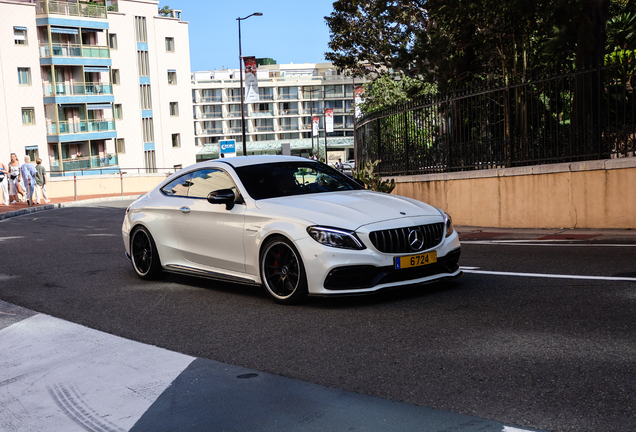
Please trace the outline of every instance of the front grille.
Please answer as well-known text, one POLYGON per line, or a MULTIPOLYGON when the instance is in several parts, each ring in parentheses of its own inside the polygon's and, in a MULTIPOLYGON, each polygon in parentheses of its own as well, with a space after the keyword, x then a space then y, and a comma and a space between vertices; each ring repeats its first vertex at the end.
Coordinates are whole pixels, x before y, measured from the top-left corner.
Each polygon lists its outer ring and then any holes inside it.
POLYGON ((370 233, 370 239, 375 248, 384 253, 411 253, 430 249, 440 244, 444 237, 445 227, 444 223, 435 223, 426 225, 377 231, 370 233), (409 235, 412 231, 419 230, 423 235, 423 243, 422 247, 415 249, 411 248, 409 240, 409 235))

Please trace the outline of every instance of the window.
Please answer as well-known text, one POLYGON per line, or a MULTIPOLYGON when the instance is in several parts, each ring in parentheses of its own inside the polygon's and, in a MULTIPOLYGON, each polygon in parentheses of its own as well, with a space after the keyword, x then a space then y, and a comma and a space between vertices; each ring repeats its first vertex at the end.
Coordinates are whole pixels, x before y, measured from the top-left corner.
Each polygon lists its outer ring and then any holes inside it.
POLYGON ((31 85, 31 79, 30 68, 18 68, 19 82, 20 85, 31 85))
POLYGON ((170 102, 170 116, 179 116, 178 102, 170 102))
POLYGON ((119 85, 120 83, 120 79, 119 70, 117 69, 112 69, 112 83, 115 85, 119 85))
POLYGON ((138 60, 138 68, 139 76, 149 76, 149 63, 148 52, 146 51, 139 51, 137 52, 138 60))
POLYGON ((173 37, 167 37, 165 38, 166 46, 166 52, 175 52, 174 39, 173 37))
POLYGON ((123 118, 123 112, 122 105, 120 104, 114 104, 113 106, 113 110, 114 118, 117 120, 122 120, 123 118))
POLYGON ((176 133, 178 134, 172 134, 172 147, 175 148, 176 148, 180 147, 180 134, 176 133))
POLYGON ((156 172, 156 166, 155 151, 153 150, 149 150, 144 152, 146 171, 146 172, 150 173, 151 172, 156 172))
POLYGON ((110 49, 115 50, 119 49, 118 48, 117 39, 117 34, 109 34, 109 45, 110 49))
POLYGON ((168 84, 172 85, 176 85, 177 83, 177 78, 176 71, 172 70, 169 70, 168 73, 168 84))
POLYGON ((116 150, 118 154, 125 154, 125 142, 124 138, 117 138, 116 141, 116 150))
POLYGON ((27 28, 25 27, 14 27, 14 43, 17 45, 28 45, 27 34, 27 28))
POLYGON ((187 197, 189 188, 191 183, 192 173, 188 173, 188 174, 181 176, 167 184, 161 190, 163 193, 169 196, 178 196, 187 197))
POLYGON ((28 108, 22 108, 22 123, 26 125, 35 124, 35 121, 34 108, 32 107, 28 108))
POLYGON ((144 84, 140 85, 140 89, 141 109, 143 110, 147 110, 152 109, 152 105, 151 92, 150 85, 144 84))
POLYGON ((143 132, 143 142, 146 143, 154 142, 153 118, 143 118, 142 120, 143 132))
POLYGON ((204 169, 206 170, 195 171, 192 176, 188 190, 188 197, 207 199, 208 195, 211 191, 215 191, 225 189, 230 189, 237 195, 236 187, 230 177, 225 172, 218 170, 204 169))
POLYGON ((144 17, 139 16, 135 16, 135 29, 136 41, 139 42, 147 42, 146 22, 146 18, 144 17))

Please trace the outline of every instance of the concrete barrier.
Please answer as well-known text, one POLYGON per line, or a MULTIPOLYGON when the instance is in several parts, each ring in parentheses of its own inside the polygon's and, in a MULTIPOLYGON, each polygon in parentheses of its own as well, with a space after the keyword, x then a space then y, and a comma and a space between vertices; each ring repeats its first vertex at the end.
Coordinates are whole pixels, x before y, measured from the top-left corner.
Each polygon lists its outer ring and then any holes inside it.
POLYGON ((636 228, 636 157, 627 158, 525 167, 399 177, 394 178, 397 184, 393 193, 421 200, 447 211, 458 225, 513 228, 636 228))

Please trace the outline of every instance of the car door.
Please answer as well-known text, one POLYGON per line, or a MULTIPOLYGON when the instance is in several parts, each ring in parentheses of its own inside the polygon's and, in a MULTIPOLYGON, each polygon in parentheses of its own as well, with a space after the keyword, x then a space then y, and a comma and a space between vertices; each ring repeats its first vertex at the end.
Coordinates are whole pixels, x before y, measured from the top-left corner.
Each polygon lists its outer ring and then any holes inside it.
POLYGON ((223 189, 230 189, 238 196, 237 188, 229 175, 224 170, 207 168, 193 172, 188 189, 188 197, 181 200, 182 206, 176 211, 175 224, 175 233, 183 258, 190 262, 216 268, 240 272, 245 272, 244 239, 244 223, 245 205, 238 204, 228 211, 226 205, 212 204, 207 201, 208 193, 223 189))

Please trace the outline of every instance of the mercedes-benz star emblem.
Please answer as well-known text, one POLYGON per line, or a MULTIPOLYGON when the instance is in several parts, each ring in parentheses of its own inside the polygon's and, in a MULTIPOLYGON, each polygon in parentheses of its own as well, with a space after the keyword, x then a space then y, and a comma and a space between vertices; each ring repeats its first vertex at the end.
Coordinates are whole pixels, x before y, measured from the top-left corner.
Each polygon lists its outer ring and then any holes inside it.
POLYGON ((409 233, 408 237, 408 241, 410 246, 413 251, 418 251, 422 249, 424 245, 424 235, 420 229, 412 229, 409 233))

